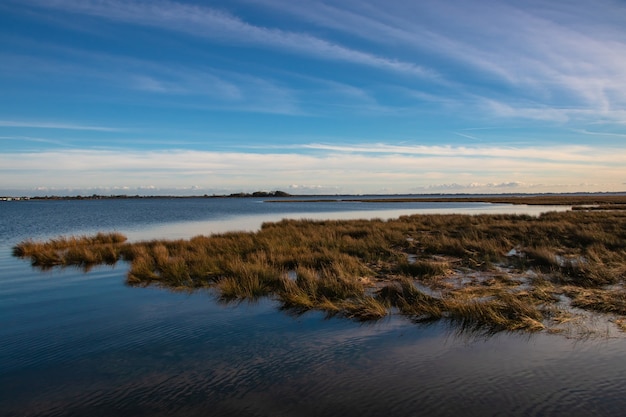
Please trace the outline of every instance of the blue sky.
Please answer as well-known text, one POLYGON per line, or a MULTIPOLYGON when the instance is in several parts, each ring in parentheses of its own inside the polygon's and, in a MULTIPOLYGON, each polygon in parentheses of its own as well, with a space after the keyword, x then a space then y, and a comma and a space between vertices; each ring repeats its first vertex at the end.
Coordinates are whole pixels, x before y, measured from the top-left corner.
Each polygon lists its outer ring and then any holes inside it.
POLYGON ((0 194, 19 195, 73 194, 215 194, 261 190, 282 190, 297 194, 378 193, 472 193, 626 191, 626 4, 622 1, 471 1, 346 0, 340 1, 258 0, 205 1, 39 0, 3 0, 0 6, 0 194))

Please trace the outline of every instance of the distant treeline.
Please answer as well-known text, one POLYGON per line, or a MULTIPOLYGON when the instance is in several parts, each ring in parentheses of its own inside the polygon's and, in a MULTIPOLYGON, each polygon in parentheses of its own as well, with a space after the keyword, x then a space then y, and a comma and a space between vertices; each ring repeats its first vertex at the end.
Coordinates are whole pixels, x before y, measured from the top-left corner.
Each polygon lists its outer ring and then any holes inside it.
POLYGON ((178 198, 182 199, 191 198, 240 198, 253 197, 257 198, 276 197, 291 197, 292 195, 283 191, 275 190, 277 191, 256 191, 252 193, 246 193, 242 192, 238 193, 234 193, 227 195, 210 195, 206 194, 202 195, 183 196, 163 195, 146 196, 140 195, 128 195, 124 194, 114 195, 104 195, 94 194, 87 196, 80 195, 74 196, 46 196, 24 197, 0 197, 0 201, 40 200, 89 200, 112 199, 149 199, 172 198, 178 198))
POLYGON ((279 190, 276 191, 267 192, 263 191, 257 191, 250 194, 251 193, 237 193, 231 194, 227 197, 289 197, 292 195, 283 191, 277 191, 279 190))

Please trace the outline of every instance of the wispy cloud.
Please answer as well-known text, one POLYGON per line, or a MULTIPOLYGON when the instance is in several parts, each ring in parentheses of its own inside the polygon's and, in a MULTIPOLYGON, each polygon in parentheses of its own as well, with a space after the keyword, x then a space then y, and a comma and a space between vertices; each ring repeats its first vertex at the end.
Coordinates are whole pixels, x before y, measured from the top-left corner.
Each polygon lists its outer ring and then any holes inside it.
POLYGON ((626 133, 605 132, 597 131, 592 131, 585 129, 573 129, 574 132, 581 133, 585 135, 594 136, 596 137, 601 136, 605 136, 617 138, 626 138, 626 133))
POLYGON ((410 59, 448 60, 452 71, 445 73, 451 88, 457 88, 457 99, 462 101, 464 95, 479 97, 499 103, 498 115, 509 118, 514 117, 562 122, 599 113, 604 117, 620 120, 618 110, 626 106, 626 80, 623 76, 626 63, 626 34, 623 30, 623 20, 626 16, 626 8, 610 0, 591 3, 584 1, 541 3, 522 3, 510 1, 485 1, 474 3, 456 1, 407 3, 402 1, 347 1, 332 5, 317 1, 260 0, 263 5, 315 25, 395 48, 399 44, 406 48, 404 55, 410 59), (515 90, 515 95, 526 100, 526 104, 520 105, 499 95, 503 86, 515 90), (468 74, 472 80, 481 79, 481 90, 467 80, 468 74), (493 91, 483 88, 492 85, 493 91))
POLYGON ((19 142, 27 142, 42 143, 58 145, 66 145, 63 141, 56 140, 45 138, 41 138, 25 136, 0 136, 0 140, 12 141, 19 142))
POLYGON ((452 16, 452 20, 466 19, 475 23, 464 29, 473 31, 475 36, 462 36, 458 31, 447 48, 442 48, 443 53, 500 78, 528 100, 536 102, 533 107, 508 104, 509 112, 500 113, 507 116, 518 115, 525 118, 564 120, 568 117, 586 115, 581 109, 611 117, 626 103, 626 82, 622 75, 626 66, 626 37, 623 31, 609 33, 605 30, 606 20, 591 24, 586 17, 590 11, 584 2, 570 2, 570 7, 556 12, 548 8, 528 7, 522 10, 517 4, 496 3, 483 3, 476 9, 463 8, 462 15, 452 16), (488 24, 495 21, 500 22, 496 25, 488 24))
POLYGON ((489 190, 489 192, 500 192, 504 191, 508 192, 523 188, 527 189, 538 186, 535 184, 529 184, 518 181, 511 181, 513 182, 501 183, 476 183, 478 182, 460 184, 458 183, 434 184, 415 188, 412 190, 423 192, 429 191, 432 192, 436 191, 439 192, 456 192, 460 190, 468 192, 474 190, 482 191, 483 190, 489 190))
POLYGON ((463 157, 500 158, 523 160, 539 160, 569 162, 596 162, 600 159, 606 163, 623 163, 622 149, 596 149, 590 146, 572 145, 516 147, 499 147, 493 146, 489 147, 479 146, 474 147, 464 146, 441 146, 409 145, 403 146, 384 144, 372 144, 342 145, 317 143, 302 145, 303 148, 346 153, 385 154, 445 157, 463 157))
POLYGON ((324 60, 336 60, 435 79, 438 76, 435 71, 415 64, 362 51, 307 34, 254 25, 226 12, 206 7, 167 1, 146 2, 109 0, 105 1, 96 1, 56 0, 50 1, 30 0, 31 4, 68 12, 96 16, 121 22, 152 26, 186 33, 191 35, 223 42, 258 45, 324 60))
POLYGON ((473 140, 474 141, 479 141, 480 139, 476 136, 465 133, 459 132, 455 132, 453 133, 464 138, 473 140))
POLYGON ((62 122, 38 121, 30 121, 22 120, 24 121, 10 120, 0 120, 0 127, 32 128, 37 129, 49 129, 70 130, 89 131, 112 132, 121 132, 129 129, 115 127, 88 125, 74 123, 62 122))
MULTIPOLYGON (((69 48, 65 48, 43 43, 36 47, 43 47, 52 57, 35 57, 17 54, 0 54, 0 59, 8 76, 30 77, 45 85, 46 79, 63 80, 74 83, 78 80, 85 80, 85 89, 93 88, 94 94, 103 94, 110 98, 112 89, 135 92, 139 94, 150 94, 149 101, 152 105, 158 104, 161 96, 167 105, 173 107, 209 108, 233 111, 281 114, 303 114, 294 90, 271 79, 243 73, 200 65, 196 66, 186 66, 176 63, 170 65, 136 58, 69 48), (177 97, 189 99, 178 102, 172 99, 177 97)), ((141 96, 133 96, 133 101, 144 102, 148 98, 141 96)))
MULTIPOLYGON (((608 0, 599 0, 608 7, 581 1, 548 4, 489 1, 472 4, 457 1, 408 3, 401 1, 347 1, 331 5, 318 1, 259 0, 251 6, 272 10, 279 16, 295 18, 299 31, 267 26, 244 19, 221 9, 172 1, 27 0, 26 4, 63 12, 97 17, 115 22, 154 27, 232 46, 248 45, 320 60, 343 62, 422 77, 440 86, 436 91, 414 91, 413 96, 420 101, 427 100, 446 109, 455 104, 457 110, 473 115, 477 112, 488 117, 515 118, 565 123, 581 120, 587 123, 597 117, 616 123, 622 120, 626 97, 626 81, 623 76, 626 65, 626 35, 620 26, 619 9, 625 17, 626 9, 608 0), (327 39, 313 35, 321 26, 328 35, 327 39), (394 54, 393 59, 383 54, 394 54)), ((175 94, 201 93, 211 91, 224 99, 242 97, 238 82, 210 71, 206 74, 186 70, 168 74, 164 71, 130 72, 124 76, 137 90, 175 94)), ((275 105, 279 112, 298 114, 293 101, 291 105, 275 105)), ((260 109, 273 107, 260 105, 251 108, 260 109)))

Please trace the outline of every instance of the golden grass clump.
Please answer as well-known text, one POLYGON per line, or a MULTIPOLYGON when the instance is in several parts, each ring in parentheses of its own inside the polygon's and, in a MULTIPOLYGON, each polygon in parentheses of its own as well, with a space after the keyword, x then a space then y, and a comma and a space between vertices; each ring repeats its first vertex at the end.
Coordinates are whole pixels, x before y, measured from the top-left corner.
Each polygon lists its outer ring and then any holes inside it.
POLYGON ((45 268, 56 266, 89 266, 99 264, 115 264, 122 254, 122 244, 126 241, 126 237, 119 233, 112 233, 98 233, 93 236, 61 237, 44 242, 27 240, 16 245, 13 249, 13 255, 21 258, 30 257, 33 265, 45 268))
POLYGON ((376 298, 368 296, 342 303, 341 308, 344 316, 361 321, 368 321, 381 319, 389 314, 389 312, 386 305, 376 298))
POLYGON ((474 331, 484 330, 488 332, 496 332, 504 330, 511 331, 519 330, 534 331, 545 329, 543 323, 544 317, 542 312, 537 308, 535 304, 524 298, 508 292, 501 292, 492 297, 485 299, 467 299, 449 298, 445 303, 446 317, 454 323, 458 323, 463 329, 474 331))
POLYGON ((218 280, 218 286, 222 299, 226 300, 243 299, 254 299, 271 294, 277 290, 281 282, 281 277, 280 272, 271 267, 266 263, 245 263, 240 260, 235 260, 226 267, 226 275, 218 280))
POLYGON ((572 298, 572 305, 579 308, 605 313, 611 313, 626 316, 626 290, 623 288, 617 288, 608 290, 573 287, 566 287, 566 294, 572 298))
POLYGON ((341 301, 362 300, 365 296, 364 286, 360 281, 346 276, 341 273, 341 269, 336 266, 317 270, 307 267, 299 267, 296 272, 296 280, 283 277, 281 281, 282 286, 278 294, 284 308, 299 311, 305 311, 311 309, 317 309, 336 314, 342 310, 341 301))
POLYGON ((414 262, 398 262, 398 271, 403 274, 416 278, 421 278, 423 279, 445 275, 450 269, 450 263, 445 261, 425 260, 417 260, 414 262))

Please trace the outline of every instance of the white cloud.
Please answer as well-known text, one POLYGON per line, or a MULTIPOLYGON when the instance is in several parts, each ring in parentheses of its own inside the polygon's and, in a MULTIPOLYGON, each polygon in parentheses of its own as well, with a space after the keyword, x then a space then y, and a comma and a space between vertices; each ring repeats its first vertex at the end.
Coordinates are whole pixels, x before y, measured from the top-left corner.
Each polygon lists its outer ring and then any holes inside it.
POLYGON ((44 121, 24 120, 20 121, 14 120, 0 120, 0 127, 10 127, 25 128, 46 129, 73 130, 90 131, 113 132, 119 132, 127 130, 122 128, 103 126, 87 125, 76 123, 44 121))
POLYGON ((66 144, 64 142, 56 140, 46 138, 42 138, 25 136, 0 136, 0 140, 12 141, 17 142, 26 142, 41 143, 48 144, 65 146, 66 144))
MULTIPOLYGON (((294 90, 278 82, 249 74, 203 66, 185 66, 178 64, 164 64, 141 59, 82 50, 56 47, 50 44, 41 44, 49 52, 53 52, 55 57, 46 59, 12 54, 0 54, 0 62, 4 62, 5 70, 11 76, 28 74, 39 82, 50 78, 52 84, 65 80, 72 83, 80 81, 94 88, 95 94, 104 94, 110 101, 113 89, 146 93, 150 95, 134 95, 132 100, 153 105, 160 103, 164 106, 171 107, 218 109, 233 111, 292 115, 305 113, 300 108, 294 90)), ((117 131, 122 129, 94 126, 84 126, 67 123, 9 121, 2 126, 12 126, 90 130, 117 131)))
POLYGON ((319 59, 341 61, 430 78, 438 77, 434 71, 412 63, 389 58, 347 47, 304 33, 299 33, 253 25, 231 14, 211 8, 168 1, 143 2, 110 0, 102 1, 53 0, 49 1, 31 0, 30 3, 67 12, 89 15, 129 23, 153 26, 165 29, 183 32, 191 35, 210 39, 221 42, 259 45, 319 59))
POLYGON ((460 101, 479 97, 501 103, 496 116, 567 122, 572 118, 599 115, 611 118, 615 121, 623 120, 617 111, 626 105, 626 81, 623 76, 626 65, 626 34, 623 30, 626 8, 623 4, 609 0, 538 3, 503 1, 464 2, 460 1, 437 1, 410 2, 386 0, 345 1, 331 5, 318 1, 259 0, 263 5, 311 24, 367 40, 373 45, 382 44, 395 50, 401 44, 408 60, 445 60, 447 84, 460 101), (526 100, 528 104, 522 106, 499 95, 505 90, 526 100), (475 79, 481 80, 480 86, 490 85, 488 89, 476 88, 475 79))
POLYGON ((338 186, 319 185, 297 184, 290 184, 288 187, 288 191, 292 193, 301 194, 334 194, 339 193, 343 188, 338 186))
POLYGON ((624 161, 621 149, 598 149, 590 146, 568 145, 518 147, 476 146, 472 147, 462 146, 388 145, 390 144, 358 144, 346 145, 324 144, 314 144, 302 145, 303 148, 350 153, 413 155, 437 157, 475 157, 499 159, 504 158, 512 160, 525 160, 536 159, 548 161, 571 162, 585 163, 601 160, 606 163, 620 164, 624 161))
POLYGON ((503 192, 509 192, 515 189, 532 189, 535 185, 513 180, 512 182, 502 183, 480 183, 476 182, 461 184, 457 183, 435 184, 425 186, 418 188, 425 192, 427 190, 432 191, 448 192, 464 190, 465 191, 487 190, 492 193, 503 192))
MULTIPOLYGON (((27 4, 63 12, 99 17, 110 21, 161 28, 232 46, 244 45, 264 48, 317 59, 352 63, 426 78, 439 86, 433 91, 415 91, 413 96, 422 102, 426 100, 444 108, 455 106, 455 111, 474 116, 476 112, 488 118, 524 119, 569 123, 580 120, 587 122, 600 118, 615 123, 623 122, 626 103, 626 81, 623 76, 626 63, 626 35, 621 28, 626 10, 621 4, 607 0, 592 3, 581 1, 545 4, 507 1, 459 2, 410 2, 387 0, 346 1, 330 5, 319 1, 303 1, 261 0, 248 6, 275 12, 281 26, 268 27, 215 8, 172 1, 26 0, 27 4), (435 63, 441 70, 425 67, 422 62, 435 63), (310 34, 324 33, 326 38, 310 34)), ((235 100, 230 109, 288 114, 303 114, 298 104, 305 101, 315 103, 315 96, 295 101, 292 91, 275 83, 266 87, 209 71, 182 69, 152 71, 144 65, 120 74, 133 88, 148 92, 174 94, 203 94, 221 99, 219 108, 227 108, 228 100, 235 100), (269 102, 260 99, 271 96, 284 98, 269 102), (270 87, 283 95, 265 93, 270 87), (247 106, 250 96, 259 100, 247 106)), ((372 94, 366 93, 353 99, 371 111, 386 111, 385 107, 371 103, 372 94)), ((324 99, 331 106, 336 103, 328 96, 324 99)), ((342 109, 359 110, 359 106, 348 106, 342 109)), ((388 79, 387 84, 403 84, 388 79)))
POLYGON ((480 152, 468 153, 462 150, 455 154, 452 148, 443 147, 419 154, 405 153, 378 154, 330 151, 313 155, 272 153, 262 154, 239 152, 176 151, 148 152, 126 151, 86 151, 0 154, 0 171, 3 179, 0 188, 15 187, 32 189, 38 186, 57 188, 129 187, 136 189, 146 186, 146 178, 150 179, 153 190, 196 187, 195 190, 220 188, 235 191, 261 189, 286 189, 299 190, 303 193, 338 192, 374 192, 392 187, 397 192, 408 192, 420 187, 425 189, 442 184, 466 184, 458 187, 474 192, 485 190, 496 192, 511 190, 522 192, 532 191, 536 184, 543 184, 545 190, 560 184, 595 184, 596 191, 617 191, 626 175, 626 167, 606 152, 580 154, 580 160, 573 160, 571 153, 554 151, 551 159, 534 158, 532 151, 526 151, 526 157, 516 156, 507 149, 487 149, 480 152))

